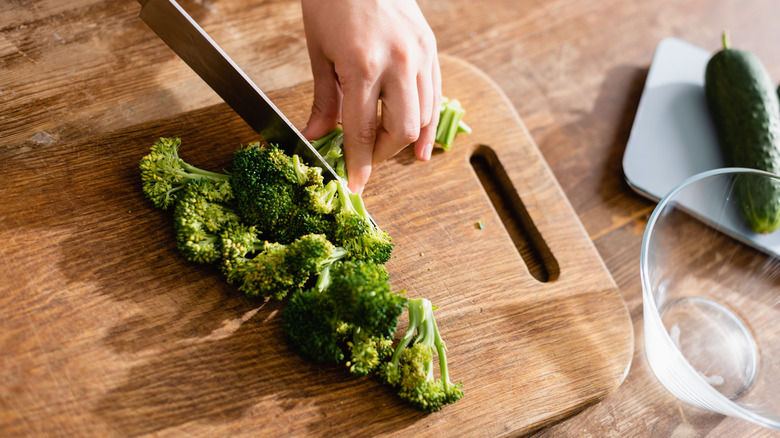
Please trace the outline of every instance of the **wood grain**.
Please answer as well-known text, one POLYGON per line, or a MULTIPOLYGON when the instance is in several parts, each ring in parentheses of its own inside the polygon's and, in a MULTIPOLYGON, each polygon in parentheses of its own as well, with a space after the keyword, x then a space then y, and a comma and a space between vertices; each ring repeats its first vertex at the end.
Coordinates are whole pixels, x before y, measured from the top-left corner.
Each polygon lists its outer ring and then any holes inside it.
MULTIPOLYGON (((721 30, 728 29, 735 44, 758 54, 774 79, 780 79, 780 46, 775 44, 780 3, 772 0, 694 0, 675 2, 656 0, 482 0, 418 0, 436 35, 440 53, 455 55, 480 68, 500 86, 524 122, 627 302, 634 328, 635 344, 631 370, 620 388, 603 401, 534 435, 539 436, 618 437, 631 436, 773 436, 770 432, 746 422, 708 413, 682 404, 660 387, 649 369, 643 353, 641 288, 638 274, 640 242, 652 204, 632 192, 622 178, 621 160, 652 54, 660 39, 674 36, 715 51, 721 30)), ((217 104, 219 99, 137 19, 137 1, 71 0, 7 0, 0 3, 0 171, 6 173, 14 156, 34 156, 43 167, 26 166, 27 175, 48 174, 59 164, 47 151, 134 126, 217 104)), ((194 323, 188 310, 178 305, 160 308, 140 291, 119 296, 126 312, 136 312, 135 322, 94 335, 85 331, 93 325, 109 327, 120 310, 108 312, 96 305, 62 335, 40 324, 35 331, 10 328, 32 326, 29 315, 0 314, 1 350, 12 341, 26 344, 33 353, 62 366, 69 364, 57 341, 60 335, 71 336, 83 344, 89 336, 103 336, 108 347, 127 361, 145 362, 157 353, 130 345, 138 341, 145 345, 172 344, 215 330, 215 321, 253 320, 247 304, 226 294, 218 299, 204 298, 198 307, 210 317, 194 323)), ((311 80, 297 0, 184 0, 180 2, 264 90, 281 89, 311 80)), ((79 240, 90 236, 69 217, 59 222, 45 216, 37 206, 27 206, 36 225, 16 220, 1 225, 14 232, 8 244, 19 245, 34 237, 74 245, 73 257, 53 248, 41 252, 41 257, 95 271, 109 250, 97 251, 79 240)), ((74 365, 63 374, 42 366, 27 368, 6 360, 0 378, 0 411, 13 418, 6 406, 13 401, 39 415, 44 403, 58 404, 60 399, 86 398, 85 404, 96 402, 87 389, 54 388, 43 401, 23 396, 19 382, 44 378, 64 382, 83 366, 74 365)), ((43 285, 69 284, 64 275, 46 267, 11 268, 20 261, 0 246, 0 272, 17 284, 44 291, 43 285)), ((67 312, 56 308, 70 297, 61 292, 25 303, 42 318, 67 312)), ((28 423, 18 414, 12 424, 32 435, 72 436, 73 427, 54 430, 45 424, 28 423)), ((17 197, 60 187, 33 177, 12 184, 26 187, 17 197)), ((94 381, 119 385, 125 379, 126 368, 100 374, 94 381)), ((210 412, 213 423, 241 411, 245 404, 225 401, 230 413, 210 412)), ((61 195, 61 210, 75 216, 89 213, 71 211, 80 198, 61 195)), ((5 214, 10 182, 0 178, 0 213, 5 214)), ((91 286, 104 301, 116 299, 98 282, 91 286)), ((217 377, 236 383, 235 369, 229 366, 217 377)), ((198 425, 194 420, 178 427, 183 436, 198 425)), ((180 404, 177 412, 185 418, 195 418, 195 409, 183 409, 180 404)), ((105 240, 119 252, 132 253, 136 250, 105 240)), ((194 362, 181 351, 176 357, 188 365, 194 362)), ((142 267, 148 270, 165 263, 159 260, 142 267)), ((172 388, 171 380, 162 380, 157 387, 172 388)), ((180 290, 169 291, 172 302, 182 294, 180 290)), ((19 299, 4 293, 3 304, 19 299)), ((75 417, 63 414, 53 420, 70 420, 75 417)), ((132 212, 113 211, 118 219, 132 212)), ((126 269, 114 259, 112 269, 126 269)), ((103 276, 108 286, 121 286, 103 276)), ((119 184, 130 175, 111 179, 119 184)), ((219 288, 217 281, 203 287, 219 288)))
MULTIPOLYGON (((133 436, 159 432, 200 435, 394 435, 515 434, 533 431, 600 401, 621 384, 632 357, 633 335, 625 303, 516 113, 492 81, 466 63, 443 56, 444 90, 467 106, 474 134, 460 137, 451 152, 438 152, 430 163, 419 163, 407 152, 380 166, 364 200, 377 221, 395 238, 396 249, 388 267, 395 290, 406 289, 410 297, 427 297, 439 306, 437 321, 449 344, 449 362, 454 379, 463 381, 467 396, 458 404, 428 416, 405 405, 374 379, 350 377, 344 369, 306 363, 285 345, 279 324, 280 302, 257 302, 240 297, 216 269, 185 263, 175 251, 170 215, 153 209, 139 191, 137 163, 158 136, 182 136, 181 154, 188 162, 215 170, 228 167, 231 153, 238 145, 258 138, 223 104, 50 149, 47 154, 18 154, 6 160, 7 178, 15 182, 5 188, 1 235, 10 276, 2 294, 5 323, 2 358, 13 367, 8 377, 16 392, 0 421, 0 428, 14 435, 31 432, 133 436), (470 158, 487 147, 494 153, 488 170, 505 174, 504 182, 527 213, 533 244, 545 248, 544 262, 556 274, 542 282, 533 277, 475 175, 470 158)), ((305 119, 311 95, 310 83, 272 93, 272 98, 295 123, 305 119)))

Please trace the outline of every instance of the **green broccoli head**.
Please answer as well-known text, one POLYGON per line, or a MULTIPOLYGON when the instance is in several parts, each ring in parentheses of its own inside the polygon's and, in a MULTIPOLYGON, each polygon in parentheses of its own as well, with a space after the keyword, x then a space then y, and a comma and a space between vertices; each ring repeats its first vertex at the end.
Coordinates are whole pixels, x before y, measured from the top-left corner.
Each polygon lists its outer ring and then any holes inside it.
POLYGON ((392 338, 397 324, 397 320, 406 303, 406 298, 390 292, 386 272, 383 266, 363 262, 339 260, 329 265, 329 269, 322 269, 317 286, 304 290, 295 290, 283 311, 283 328, 290 344, 294 346, 301 355, 320 362, 345 362, 351 373, 362 376, 375 372, 392 352, 392 338), (305 336, 313 330, 314 336, 305 336))
POLYGON ((297 180, 291 159, 287 156, 277 146, 263 147, 256 143, 252 143, 246 147, 238 150, 234 153, 231 183, 236 199, 236 209, 246 222, 257 227, 258 231, 268 235, 266 240, 277 241, 271 237, 275 228, 280 219, 288 216, 294 208, 294 184, 297 180))
POLYGON ((229 182, 229 175, 211 172, 189 165, 179 157, 178 150, 180 143, 180 138, 161 138, 150 147, 150 153, 142 158, 139 165, 141 172, 142 190, 146 198, 150 200, 157 208, 167 209, 175 204, 178 192, 184 188, 190 181, 204 179, 214 181, 215 199, 219 197, 229 197, 233 195, 229 182))
POLYGON ((321 214, 329 214, 334 212, 339 206, 338 189, 338 181, 332 180, 324 185, 309 185, 304 187, 302 193, 302 200, 304 204, 310 211, 321 214))
POLYGON ((341 324, 335 317, 335 311, 332 300, 315 288, 295 290, 288 299, 282 313, 282 328, 288 343, 293 346, 301 356, 320 363, 339 363, 345 358, 340 341, 342 337, 338 330, 341 324))
POLYGON ((232 210, 230 206, 217 201, 218 199, 225 200, 230 199, 221 194, 220 184, 209 179, 201 179, 192 181, 184 187, 178 196, 173 215, 177 247, 179 251, 185 259, 199 263, 212 263, 218 260, 221 252, 219 235, 223 229, 237 223, 241 220, 232 210))
POLYGON ((350 193, 344 184, 338 184, 339 201, 339 208, 335 215, 333 242, 349 251, 352 258, 379 264, 384 264, 390 259, 393 247, 389 234, 374 224, 367 211, 360 195, 355 193, 350 193))
POLYGON ((419 298, 409 300, 408 305, 409 325, 404 335, 393 353, 391 360, 382 365, 379 374, 385 383, 397 387, 399 396, 419 409, 427 411, 435 411, 447 404, 455 403, 463 397, 462 383, 455 384, 450 380, 446 355, 446 346, 439 332, 433 313, 433 307, 428 299, 419 298), (438 357, 439 379, 434 378, 434 353, 438 357))
POLYGON ((251 297, 261 296, 282 299, 290 292, 304 287, 306 283, 328 264, 346 254, 327 240, 324 235, 316 234, 305 235, 287 245, 274 242, 261 241, 256 237, 252 238, 256 230, 250 227, 237 227, 223 235, 223 270, 229 282, 239 284, 239 290, 251 297))
POLYGON ((352 333, 352 339, 348 340, 346 344, 349 354, 346 364, 351 374, 362 376, 368 375, 375 372, 383 362, 389 359, 393 352, 392 341, 390 337, 368 335, 365 330, 346 324, 352 333))
POLYGON ((331 234, 333 220, 323 212, 312 208, 313 201, 310 195, 324 186, 320 168, 306 166, 298 156, 288 156, 277 146, 273 145, 266 147, 254 143, 239 150, 234 154, 231 184, 235 194, 237 211, 248 224, 255 225, 265 240, 286 244, 306 234, 331 234))
POLYGON ((383 265, 368 262, 348 260, 334 265, 330 270, 331 281, 325 292, 336 302, 340 319, 360 328, 370 336, 389 336, 395 333, 398 318, 406 306, 407 298, 403 295, 392 292, 387 271, 383 265))

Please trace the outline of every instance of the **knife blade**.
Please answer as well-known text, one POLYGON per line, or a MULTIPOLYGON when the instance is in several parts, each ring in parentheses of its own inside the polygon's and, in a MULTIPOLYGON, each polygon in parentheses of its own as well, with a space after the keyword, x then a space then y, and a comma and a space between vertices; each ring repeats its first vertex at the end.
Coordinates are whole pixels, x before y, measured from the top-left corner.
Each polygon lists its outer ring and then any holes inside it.
POLYGON ((175 0, 137 0, 141 5, 140 17, 150 28, 254 130, 267 142, 276 144, 289 155, 298 154, 309 164, 319 167, 323 170, 324 180, 339 179, 334 170, 273 103, 261 90, 216 43, 175 0))

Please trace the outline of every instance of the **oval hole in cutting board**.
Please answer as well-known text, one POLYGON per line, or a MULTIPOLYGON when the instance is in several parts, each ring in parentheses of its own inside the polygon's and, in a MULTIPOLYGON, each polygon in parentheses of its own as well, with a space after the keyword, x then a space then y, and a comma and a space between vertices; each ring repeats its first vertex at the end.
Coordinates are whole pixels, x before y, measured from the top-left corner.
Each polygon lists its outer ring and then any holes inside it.
POLYGON ((535 279, 541 282, 548 282, 556 279, 559 273, 558 263, 533 222, 511 181, 493 149, 481 144, 474 152, 470 158, 470 163, 487 195, 530 273, 535 279))

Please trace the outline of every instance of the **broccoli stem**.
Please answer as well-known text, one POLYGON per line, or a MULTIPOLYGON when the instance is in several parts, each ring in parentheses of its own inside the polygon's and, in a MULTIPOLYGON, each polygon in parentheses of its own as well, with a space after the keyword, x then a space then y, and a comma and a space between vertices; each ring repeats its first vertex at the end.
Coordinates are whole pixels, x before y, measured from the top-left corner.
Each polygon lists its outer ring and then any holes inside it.
POLYGON ((189 179, 209 179, 217 181, 227 181, 231 178, 229 174, 221 173, 214 172, 202 169, 192 165, 182 160, 181 164, 183 169, 187 172, 189 179))
POLYGON ((446 150, 449 150, 456 136, 460 132, 471 132, 470 128, 462 121, 465 111, 457 100, 447 100, 442 103, 440 111, 440 117, 435 136, 436 142, 446 150))
POLYGON ((297 180, 298 185, 302 185, 308 181, 308 177, 305 172, 303 168, 304 165, 301 160, 297 154, 292 156, 293 166, 297 180))
POLYGON ((398 367, 400 363, 400 359, 404 349, 408 347, 411 342, 415 337, 415 332, 419 331, 421 323, 423 319, 423 309, 421 299, 410 299, 407 308, 409 321, 407 329, 404 335, 400 340, 391 358, 391 363, 394 368, 398 367))
POLYGON ((432 324, 435 335, 434 338, 433 343, 437 351, 439 362, 440 374, 440 378, 444 383, 447 390, 454 385, 450 379, 448 371, 446 352, 446 344, 442 338, 435 319, 432 319, 432 324))
POLYGON ((333 264, 347 256, 350 253, 345 249, 341 247, 336 247, 331 257, 321 263, 315 287, 319 292, 323 292, 331 284, 330 270, 333 264))
POLYGON ((341 126, 339 126, 324 136, 318 139, 311 141, 310 144, 322 154, 322 152, 320 149, 326 146, 330 146, 330 142, 343 133, 341 126))

